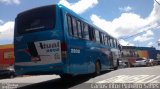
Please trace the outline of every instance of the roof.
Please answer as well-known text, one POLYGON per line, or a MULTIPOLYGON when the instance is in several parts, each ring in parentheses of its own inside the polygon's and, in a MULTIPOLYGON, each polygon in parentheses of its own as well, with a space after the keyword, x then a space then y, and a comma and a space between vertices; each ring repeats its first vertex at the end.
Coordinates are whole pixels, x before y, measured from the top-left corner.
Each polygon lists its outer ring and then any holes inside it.
POLYGON ((142 47, 130 46, 122 46, 123 49, 131 49, 144 50, 157 50, 153 47, 142 47))
POLYGON ((13 44, 6 44, 4 45, 0 45, 0 49, 5 49, 10 48, 14 48, 13 44))

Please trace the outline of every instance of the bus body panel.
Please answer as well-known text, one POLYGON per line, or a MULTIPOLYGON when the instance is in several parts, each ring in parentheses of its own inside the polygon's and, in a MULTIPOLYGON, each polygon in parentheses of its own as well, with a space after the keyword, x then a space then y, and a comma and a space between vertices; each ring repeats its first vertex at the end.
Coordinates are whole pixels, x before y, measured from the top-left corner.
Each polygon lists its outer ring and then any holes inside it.
POLYGON ((71 38, 73 37, 69 36, 68 31, 67 18, 66 20, 67 16, 66 18, 67 13, 69 13, 69 11, 68 11, 62 7, 62 10, 61 8, 63 16, 61 16, 65 18, 63 19, 64 29, 64 35, 67 47, 67 56, 66 63, 65 63, 68 67, 68 69, 69 67, 68 72, 65 73, 75 75, 80 74, 84 74, 88 73, 87 64, 88 66, 87 62, 88 63, 85 58, 85 52, 84 54, 85 50, 84 52, 85 46, 85 41, 84 41, 81 39, 75 38, 71 38))
POLYGON ((102 46, 100 50, 100 44, 94 43, 96 42, 86 41, 85 39, 81 39, 69 36, 68 31, 67 21, 66 17, 68 13, 70 14, 72 13, 73 16, 78 17, 78 16, 73 13, 69 11, 66 9, 67 10, 63 10, 63 17, 65 17, 64 22, 64 27, 65 33, 64 31, 65 36, 67 36, 66 42, 68 51, 68 56, 67 60, 70 60, 68 61, 69 67, 69 73, 72 74, 76 75, 79 74, 84 74, 91 73, 95 72, 95 64, 96 60, 100 60, 102 64, 102 70, 106 70, 110 68, 109 65, 110 63, 108 62, 109 60, 107 55, 109 54, 109 48, 105 46, 102 46))
POLYGON ((61 60, 61 44, 64 40, 63 35, 61 17, 59 17, 60 15, 60 10, 57 10, 60 8, 56 8, 56 20, 55 25, 53 29, 50 29, 45 31, 41 31, 30 33, 28 33, 20 35, 15 31, 15 37, 14 41, 15 45, 15 51, 16 61, 15 65, 16 73, 19 74, 31 74, 56 73, 62 73, 62 72, 64 65, 62 61, 64 60, 62 58, 61 60), (60 55, 59 61, 54 63, 53 55, 51 54, 55 54, 56 49, 54 48, 57 43, 58 43, 58 52, 60 52, 58 55, 59 57, 60 55), (55 46, 53 47, 46 48, 49 46, 55 46), (42 48, 45 47, 45 49, 42 48), (33 56, 36 55, 35 57, 33 56), (43 47, 40 47, 41 46, 43 47))

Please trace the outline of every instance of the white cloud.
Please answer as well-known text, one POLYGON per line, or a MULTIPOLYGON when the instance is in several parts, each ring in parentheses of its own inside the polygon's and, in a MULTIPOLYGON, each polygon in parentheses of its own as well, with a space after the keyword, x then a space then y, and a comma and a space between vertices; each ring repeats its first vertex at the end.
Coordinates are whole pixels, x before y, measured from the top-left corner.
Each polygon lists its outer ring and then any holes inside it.
POLYGON ((119 10, 123 12, 128 12, 134 10, 129 6, 125 6, 127 7, 120 7, 119 10))
POLYGON ((0 42, 7 40, 11 41, 7 43, 12 43, 13 41, 14 27, 14 22, 13 21, 9 21, 1 25, 0 26, 0 42))
MULTIPOLYGON (((151 12, 148 16, 149 17, 143 18, 139 15, 135 13, 127 12, 126 14, 126 12, 121 14, 120 17, 116 18, 111 21, 108 21, 102 18, 101 17, 94 14, 93 13, 90 17, 93 23, 110 34, 115 37, 117 38, 125 36, 130 36, 136 34, 140 32, 147 31, 149 31, 144 35, 140 36, 135 38, 137 41, 141 39, 141 40, 144 39, 143 41, 147 41, 153 39, 154 39, 151 34, 151 33, 152 32, 147 30, 153 30, 159 28, 160 22, 160 5, 159 5, 155 2, 154 1, 154 6, 151 12), (149 34, 150 34, 150 36, 145 36, 149 34)), ((160 3, 160 0, 156 0, 159 1, 160 3)))
MULTIPOLYGON (((160 22, 159 19, 160 21, 160 5, 155 1, 154 0, 154 5, 152 11, 147 19, 147 21, 149 21, 151 23, 158 22, 156 21, 160 22)), ((159 2, 160 2, 160 0, 156 0, 159 2)))
POLYGON ((0 3, 9 4, 18 4, 16 5, 20 4, 20 0, 0 0, 0 3))
POLYGON ((133 46, 135 45, 122 39, 119 40, 119 41, 121 45, 126 46, 133 46))
POLYGON ((145 37, 151 36, 155 35, 154 34, 151 30, 148 30, 145 35, 144 33, 142 36, 147 36, 145 37))
POLYGON ((70 3, 66 0, 60 0, 60 2, 59 3, 71 9, 75 12, 79 14, 80 14, 84 12, 88 9, 93 7, 98 4, 98 0, 81 0, 76 3, 70 3))
POLYGON ((94 24, 106 31, 110 34, 113 35, 113 36, 118 38, 119 37, 128 35, 132 35, 139 32, 140 30, 138 29, 140 29, 147 24, 144 19, 142 19, 139 15, 132 13, 124 13, 118 18, 116 18, 112 21, 107 21, 99 16, 98 16, 94 14, 90 15, 92 16, 90 17, 94 24))
POLYGON ((155 38, 151 37, 155 34, 150 30, 149 29, 146 33, 140 36, 135 37, 134 40, 135 41, 144 42, 155 38))
POLYGON ((154 39, 153 37, 149 37, 141 36, 136 36, 138 37, 134 38, 134 41, 144 42, 147 41, 154 39))
POLYGON ((155 44, 153 42, 149 42, 147 45, 149 47, 151 47, 155 44))

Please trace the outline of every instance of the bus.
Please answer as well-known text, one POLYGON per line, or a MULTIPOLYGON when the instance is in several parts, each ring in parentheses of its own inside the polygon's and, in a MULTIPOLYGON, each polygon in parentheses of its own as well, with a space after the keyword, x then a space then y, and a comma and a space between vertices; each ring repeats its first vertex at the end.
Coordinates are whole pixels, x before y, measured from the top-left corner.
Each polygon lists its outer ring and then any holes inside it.
POLYGON ((15 74, 14 67, 14 49, 13 44, 6 44, 4 45, 0 45, 0 77, 12 77, 10 78, 14 77, 14 72, 15 74))
POLYGON ((14 40, 15 54, 15 66, 16 74, 19 75, 30 74, 28 75, 37 74, 55 74, 59 75, 63 78, 70 76, 74 76, 76 75, 83 74, 94 73, 98 75, 102 71, 107 70, 112 68, 117 69, 118 65, 118 59, 120 55, 120 49, 118 40, 111 36, 109 34, 82 18, 71 10, 60 4, 54 4, 56 5, 51 5, 34 8, 30 10, 25 11, 17 15, 15 22, 14 40))

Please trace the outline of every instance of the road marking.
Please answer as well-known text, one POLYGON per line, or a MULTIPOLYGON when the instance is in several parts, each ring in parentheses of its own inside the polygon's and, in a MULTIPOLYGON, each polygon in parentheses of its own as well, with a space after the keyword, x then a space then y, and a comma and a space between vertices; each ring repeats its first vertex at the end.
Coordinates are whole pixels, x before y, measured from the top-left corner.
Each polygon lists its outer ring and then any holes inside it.
POLYGON ((145 82, 146 84, 147 80, 152 79, 157 76, 155 75, 147 75, 149 76, 142 79, 141 78, 137 81, 135 82, 138 83, 144 83, 145 82))
POLYGON ((96 82, 98 83, 160 83, 160 74, 159 76, 155 75, 120 75, 107 79, 96 82))
POLYGON ((159 79, 160 81, 160 76, 158 76, 154 78, 146 82, 149 82, 147 83, 154 82, 155 83, 156 82, 157 83, 159 79))

